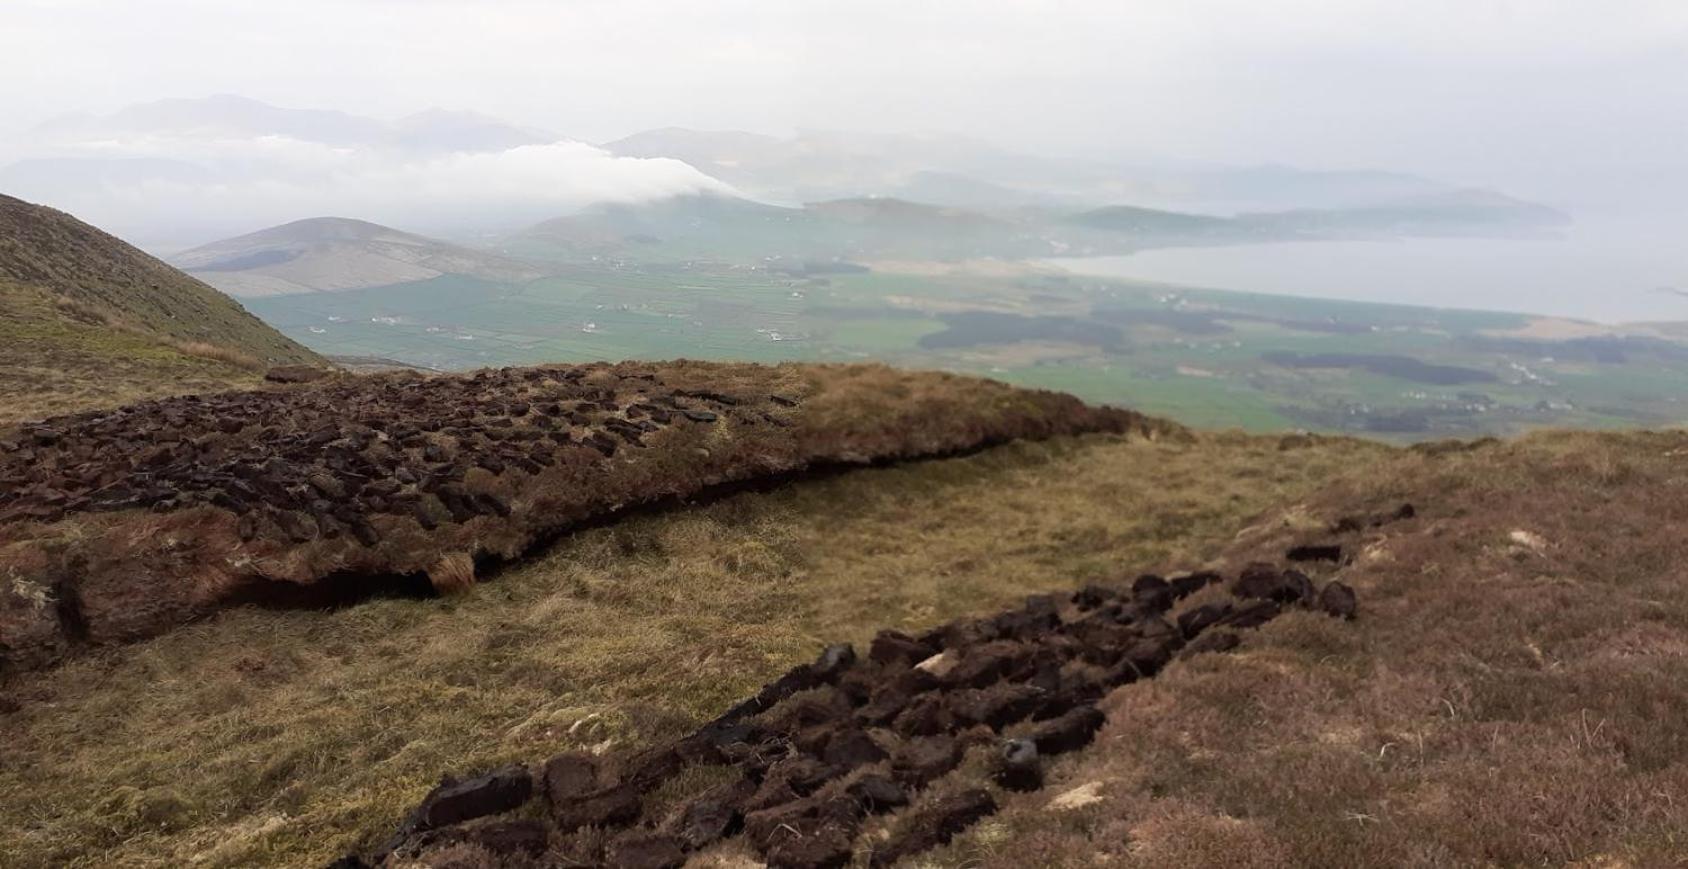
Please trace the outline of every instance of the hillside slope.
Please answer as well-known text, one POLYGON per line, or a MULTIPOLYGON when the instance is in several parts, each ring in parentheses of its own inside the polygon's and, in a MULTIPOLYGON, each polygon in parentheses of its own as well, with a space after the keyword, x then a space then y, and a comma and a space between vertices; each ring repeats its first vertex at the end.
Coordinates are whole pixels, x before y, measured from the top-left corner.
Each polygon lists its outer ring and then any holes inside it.
MULTIPOLYGON (((975 732, 959 768, 929 785, 932 798, 867 822, 867 847, 945 796, 985 788, 996 808, 917 865, 1219 867, 1518 865, 1668 866, 1683 852, 1688 786, 1683 639, 1688 621, 1679 527, 1681 434, 1547 434, 1503 444, 1399 450, 1356 441, 1202 436, 1187 443, 1098 436, 1010 446, 969 457, 855 473, 588 530, 451 603, 390 599, 332 612, 248 609, 148 643, 129 656, 87 659, 11 685, 5 724, 24 763, 0 767, 1 848, 34 867, 68 862, 320 865, 349 849, 374 850, 443 774, 464 775, 572 750, 625 754, 688 732, 831 641, 867 642, 882 627, 916 634, 960 616, 996 612, 1032 593, 1129 582, 1136 573, 1179 565, 1227 570, 1308 541, 1342 546, 1342 563, 1311 568, 1319 582, 1338 576, 1361 592, 1357 622, 1292 611, 1245 635, 1236 652, 1171 662, 1157 678, 1119 687, 1098 704, 1107 717, 1093 744, 1045 763, 1043 788, 1019 793, 994 784, 991 734, 975 732), (1378 524, 1407 501, 1416 516, 1378 524)), ((649 795, 649 813, 675 807, 719 780, 695 769, 649 795)), ((701 852, 694 865, 742 865, 751 855, 739 838, 701 852)), ((459 866, 523 865, 470 848, 451 851, 459 866)))
POLYGON ((126 243, 64 213, 0 195, 0 280, 36 287, 118 316, 131 326, 169 338, 209 343, 257 356, 260 361, 273 364, 312 362, 315 355, 279 334, 218 291, 126 243))
POLYGON ((459 275, 503 282, 517 282, 540 277, 539 269, 509 258, 359 220, 327 217, 297 221, 205 245, 170 258, 175 265, 232 296, 249 297, 345 290, 422 281, 446 275, 459 275))
POLYGON ((219 292, 127 244, 62 212, 0 195, 0 424, 149 397, 254 383, 264 367, 274 364, 322 363, 315 354, 281 335, 219 292))
MULTIPOLYGON (((994 806, 919 866, 1376 867, 1468 865, 1672 866, 1688 828, 1688 662, 1682 467, 1688 436, 1676 433, 1544 433, 1509 442, 1441 443, 1404 450, 1351 439, 1214 435, 1155 440, 1106 434, 1018 443, 963 457, 852 472, 585 528, 451 599, 384 599, 338 608, 243 607, 112 655, 84 655, 51 672, 17 675, 0 689, 0 717, 14 762, 0 767, 0 849, 24 865, 320 865, 349 850, 373 852, 438 780, 578 750, 619 757, 689 732, 832 641, 867 645, 880 628, 919 634, 958 617, 996 612, 1038 592, 1130 585, 1137 573, 1190 567, 1234 571, 1301 545, 1334 546, 1337 560, 1306 567, 1320 584, 1341 578, 1361 594, 1356 622, 1293 610, 1248 633, 1233 653, 1170 662, 1156 678, 1118 687, 1097 705, 1106 716, 1093 744, 1045 763, 1042 787, 1020 793, 995 784, 993 735, 974 731, 959 768, 933 782, 920 803, 865 822, 866 848, 948 795, 985 789, 994 806)), ((646 799, 652 818, 722 781, 691 766, 646 799)), ((697 865, 743 865, 751 856, 740 836, 697 854, 697 865)), ((457 866, 512 865, 471 846, 453 851, 457 866)), ((1180 607, 1216 603, 1218 589, 1200 591, 1180 607)))
POLYGON ((0 766, 0 850, 21 855, 19 867, 87 863, 321 866, 350 848, 373 848, 439 777, 589 744, 631 748, 690 728, 835 639, 863 642, 882 626, 915 630, 1010 604, 1026 595, 1165 561, 1196 563, 1217 553, 1249 518, 1285 499, 1300 499, 1332 472, 1388 454, 1386 447, 1345 440, 1317 450, 1280 451, 1271 439, 1208 440, 1199 445, 1108 435, 1015 444, 967 457, 858 471, 591 527, 447 600, 384 599, 332 610, 246 607, 108 656, 87 655, 49 672, 18 677, 0 696, 10 755, 31 761, 0 766))

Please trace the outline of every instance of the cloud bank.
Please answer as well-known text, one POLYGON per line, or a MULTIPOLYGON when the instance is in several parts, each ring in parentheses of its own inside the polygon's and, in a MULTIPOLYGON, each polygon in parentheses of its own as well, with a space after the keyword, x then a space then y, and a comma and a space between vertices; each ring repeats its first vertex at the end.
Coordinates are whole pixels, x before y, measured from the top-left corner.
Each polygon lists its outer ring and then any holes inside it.
POLYGON ((730 192, 729 186, 677 160, 619 157, 582 142, 533 140, 509 146, 510 135, 500 130, 493 146, 461 148, 435 144, 466 141, 463 129, 433 130, 434 137, 347 142, 342 124, 330 141, 314 141, 294 123, 288 135, 263 132, 264 123, 210 122, 200 116, 158 124, 114 124, 81 118, 38 129, 16 152, 19 160, 0 170, 0 187, 12 194, 63 209, 125 237, 165 251, 296 219, 326 215, 353 216, 420 232, 451 235, 504 230, 564 214, 593 203, 639 201, 698 191, 730 192))

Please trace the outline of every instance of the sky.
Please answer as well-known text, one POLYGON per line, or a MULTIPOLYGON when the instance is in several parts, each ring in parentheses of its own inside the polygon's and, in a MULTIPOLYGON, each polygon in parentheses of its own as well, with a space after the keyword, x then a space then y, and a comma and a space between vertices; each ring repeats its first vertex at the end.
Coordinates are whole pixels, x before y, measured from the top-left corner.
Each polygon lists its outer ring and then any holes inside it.
POLYGON ((0 9, 0 130, 25 140, 32 125, 65 112, 110 112, 139 101, 233 93, 285 106, 327 108, 390 118, 433 107, 472 109, 593 143, 664 125, 780 133, 802 128, 961 133, 1044 152, 1219 163, 1388 168, 1494 187, 1569 207, 1670 203, 1688 180, 1688 4, 1677 0, 1187 0, 855 0, 851 2, 691 0, 5 0, 0 9))

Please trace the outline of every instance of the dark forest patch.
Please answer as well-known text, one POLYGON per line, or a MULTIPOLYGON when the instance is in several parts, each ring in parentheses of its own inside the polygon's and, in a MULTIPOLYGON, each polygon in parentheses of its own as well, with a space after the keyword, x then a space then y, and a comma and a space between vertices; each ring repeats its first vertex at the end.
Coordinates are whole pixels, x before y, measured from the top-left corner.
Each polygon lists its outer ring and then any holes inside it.
POLYGON ((849 305, 814 305, 807 308, 803 313, 807 316, 827 320, 915 320, 926 319, 929 315, 917 310, 887 306, 849 305))
POLYGON ((1548 340, 1469 335, 1459 339, 1459 346, 1476 351, 1534 357, 1550 357, 1565 361, 1593 362, 1604 364, 1626 364, 1634 355, 1673 361, 1688 361, 1688 348, 1665 340, 1638 336, 1600 336, 1561 340, 1548 340))
POLYGON ((1123 333, 1115 326, 1060 316, 1024 316, 993 312, 972 311, 940 315, 947 328, 943 331, 923 336, 917 342, 922 349, 940 349, 999 344, 1010 344, 1025 341, 1059 341, 1095 346, 1108 350, 1121 350, 1124 346, 1123 333))
POLYGON ((1185 334, 1204 335, 1228 334, 1233 330, 1210 314, 1187 311, 1114 308, 1099 308, 1092 311, 1092 318, 1103 323, 1122 326, 1148 325, 1166 327, 1185 334))
POLYGON ((1351 354, 1345 353, 1303 354, 1286 351, 1272 351, 1261 355, 1264 361, 1279 366, 1302 369, 1319 368, 1345 369, 1351 368, 1425 384, 1440 385, 1495 382, 1497 378, 1493 373, 1465 367, 1433 364, 1405 356, 1378 354, 1351 354))

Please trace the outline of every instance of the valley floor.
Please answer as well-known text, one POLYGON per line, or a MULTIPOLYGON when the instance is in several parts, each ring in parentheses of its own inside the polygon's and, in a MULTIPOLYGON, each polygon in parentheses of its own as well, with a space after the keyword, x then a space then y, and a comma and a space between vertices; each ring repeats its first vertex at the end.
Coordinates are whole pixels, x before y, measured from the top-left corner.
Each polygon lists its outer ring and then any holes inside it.
POLYGON ((1102 703, 1109 720, 1094 746, 1056 762, 1044 791, 1004 797, 1003 810, 928 857, 931 865, 1347 866, 1500 865, 1659 866, 1688 852, 1688 585, 1680 530, 1688 515, 1688 435, 1546 434, 1514 442, 1401 450, 1350 439, 1203 436, 1184 444, 1098 436, 1008 446, 967 457, 860 471, 585 530, 456 598, 372 601, 328 612, 235 610, 146 643, 84 657, 5 686, 0 794, 0 851, 11 865, 316 865, 381 840, 439 777, 584 748, 636 745, 687 731, 830 641, 866 642, 879 627, 915 630, 1011 604, 1027 594, 1169 569, 1276 559, 1288 543, 1323 534, 1335 518, 1415 503, 1418 518, 1343 536, 1354 560, 1339 573, 1361 593, 1358 622, 1291 613, 1246 636, 1240 651, 1173 664, 1160 678, 1119 688, 1102 703))

